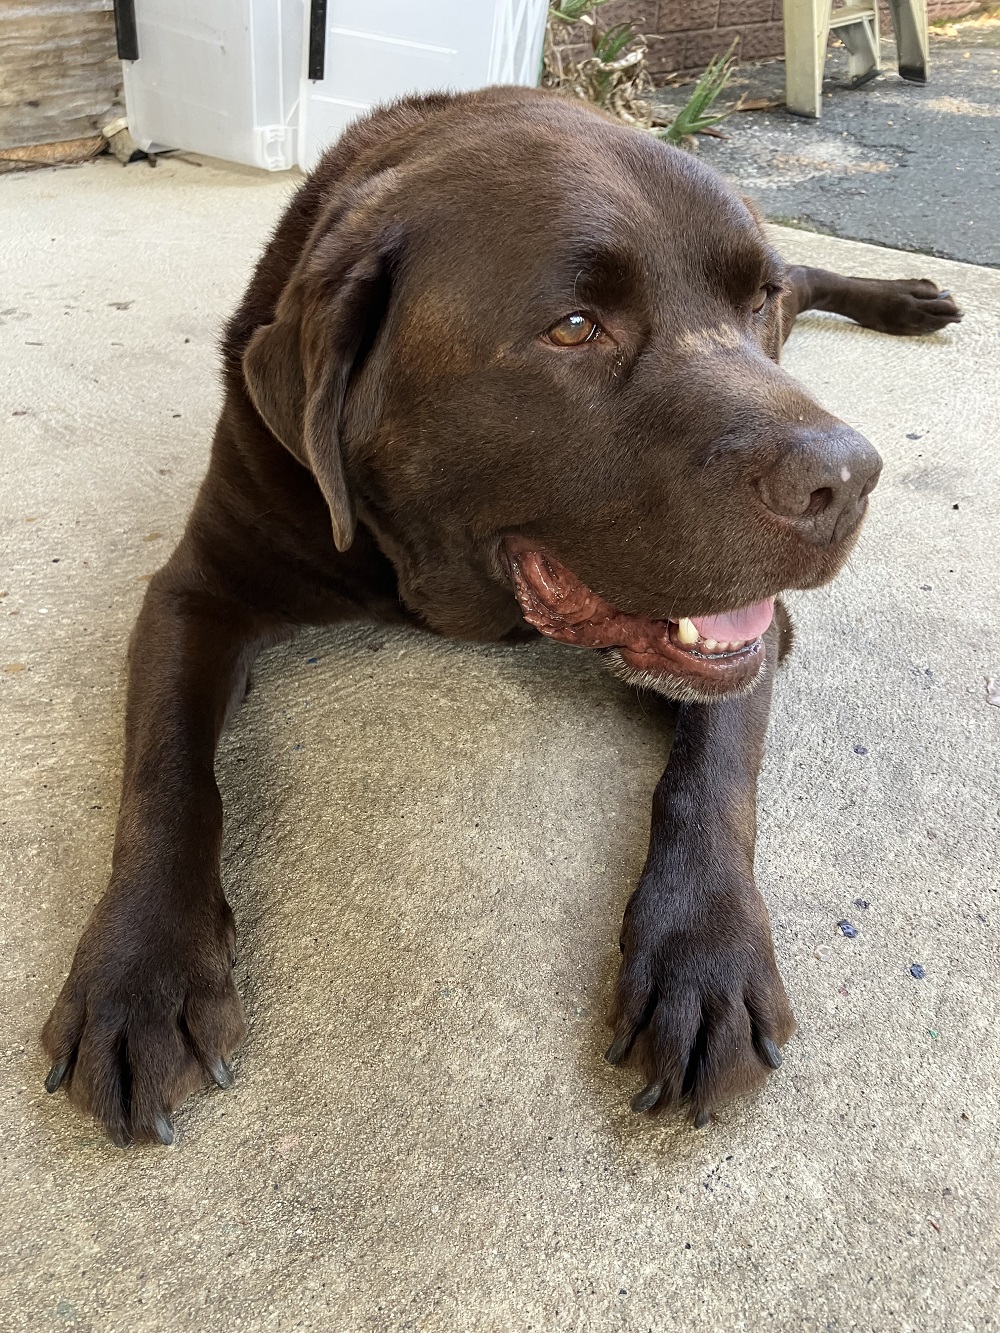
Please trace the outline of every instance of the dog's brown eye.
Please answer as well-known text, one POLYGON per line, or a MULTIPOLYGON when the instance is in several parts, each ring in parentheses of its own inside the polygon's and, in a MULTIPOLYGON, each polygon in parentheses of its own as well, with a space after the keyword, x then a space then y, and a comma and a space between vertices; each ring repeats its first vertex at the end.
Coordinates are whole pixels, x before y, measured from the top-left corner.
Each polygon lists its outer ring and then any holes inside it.
POLYGON ((761 287, 758 291, 754 299, 753 308, 754 313, 759 313, 766 304, 770 294, 770 289, 766 287, 761 287))
POLYGON ((601 333, 601 327, 587 316, 579 312, 575 312, 566 316, 548 329, 546 336, 550 342, 562 347, 578 346, 596 339, 601 333))

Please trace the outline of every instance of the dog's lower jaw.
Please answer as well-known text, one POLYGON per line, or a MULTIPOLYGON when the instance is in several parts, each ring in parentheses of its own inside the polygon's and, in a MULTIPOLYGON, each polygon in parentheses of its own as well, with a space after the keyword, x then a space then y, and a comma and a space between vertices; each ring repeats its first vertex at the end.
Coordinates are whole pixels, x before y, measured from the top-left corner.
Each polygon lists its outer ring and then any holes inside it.
POLYGON ((767 658, 761 645, 761 666, 751 677, 721 692, 700 689, 690 681, 663 671, 646 670, 630 665, 623 656, 619 647, 598 650, 605 664, 615 676, 634 688, 652 691, 676 703, 693 704, 712 704, 745 696, 753 693, 766 677, 768 669, 767 658))

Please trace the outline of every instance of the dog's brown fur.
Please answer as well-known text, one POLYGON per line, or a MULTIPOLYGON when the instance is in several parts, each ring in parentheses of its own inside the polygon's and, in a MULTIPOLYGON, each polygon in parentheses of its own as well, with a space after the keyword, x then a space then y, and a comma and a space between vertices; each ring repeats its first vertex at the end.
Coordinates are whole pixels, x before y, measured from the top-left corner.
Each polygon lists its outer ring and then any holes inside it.
MULTIPOLYGON (((61 1084, 120 1141, 171 1138, 170 1110, 207 1076, 228 1085, 226 1058, 243 1036, 242 1008, 232 980, 234 924, 219 883, 221 804, 212 765, 225 718, 242 697, 254 655, 302 625, 363 617, 410 623, 441 634, 492 642, 530 635, 512 586, 508 538, 546 549, 620 612, 658 619, 723 611, 832 577, 853 541, 878 464, 871 447, 826 413, 776 365, 781 343, 801 309, 830 309, 891 333, 926 333, 959 317, 953 302, 928 282, 881 283, 783 266, 748 207, 697 161, 557 95, 494 88, 465 96, 405 100, 354 125, 296 194, 267 249, 224 341, 225 398, 207 474, 180 546, 150 584, 131 648, 123 791, 110 886, 87 927, 43 1038, 52 1060, 50 1091, 61 1084), (545 332, 566 313, 596 310, 606 334, 585 349, 557 349, 545 332), (856 474, 851 482, 829 481, 830 458, 856 474)), ((670 764, 656 791, 649 861, 624 919, 614 1061, 641 1035, 649 1085, 633 1104, 640 1110, 683 1103, 696 1124, 720 1101, 761 1084, 794 1026, 753 875, 756 784, 775 664, 791 632, 780 602, 755 690, 711 704, 683 702, 670 764)), ((666 676, 653 687, 681 695, 666 676)))

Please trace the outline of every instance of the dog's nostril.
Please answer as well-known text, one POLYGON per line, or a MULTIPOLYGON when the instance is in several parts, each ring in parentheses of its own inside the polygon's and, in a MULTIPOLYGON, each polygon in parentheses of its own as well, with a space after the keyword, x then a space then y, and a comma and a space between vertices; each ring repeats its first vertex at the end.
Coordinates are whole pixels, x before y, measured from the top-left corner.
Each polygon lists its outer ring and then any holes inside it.
POLYGON ((803 516, 810 517, 820 514, 829 507, 833 500, 833 490, 827 486, 813 490, 810 495, 808 503, 803 516))
POLYGON ((780 517, 793 521, 807 540, 825 543, 833 538, 843 514, 853 523, 863 514, 863 499, 877 483, 882 461, 865 439, 844 425, 827 429, 794 430, 788 434, 771 466, 756 484, 765 505, 780 517))

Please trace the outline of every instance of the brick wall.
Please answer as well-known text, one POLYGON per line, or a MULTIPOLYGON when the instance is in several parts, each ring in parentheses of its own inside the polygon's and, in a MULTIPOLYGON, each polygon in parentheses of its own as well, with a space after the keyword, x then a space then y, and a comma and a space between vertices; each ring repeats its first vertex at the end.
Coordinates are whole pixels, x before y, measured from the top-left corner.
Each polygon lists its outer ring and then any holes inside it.
MULTIPOLYGON (((649 69, 654 78, 661 78, 673 72, 693 72, 702 69, 713 56, 726 50, 735 37, 740 37, 738 52, 743 61, 783 55, 782 0, 611 0, 599 11, 602 27, 628 19, 647 37, 649 45, 649 69)), ((982 9, 983 0, 928 0, 929 19, 956 18, 982 9)), ((886 9, 883 15, 883 30, 891 33, 891 22, 886 9)))

